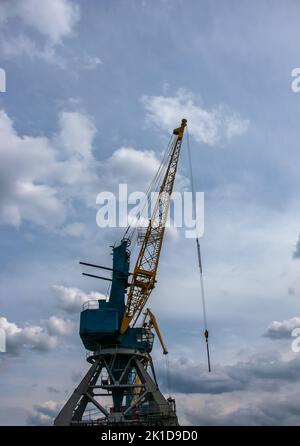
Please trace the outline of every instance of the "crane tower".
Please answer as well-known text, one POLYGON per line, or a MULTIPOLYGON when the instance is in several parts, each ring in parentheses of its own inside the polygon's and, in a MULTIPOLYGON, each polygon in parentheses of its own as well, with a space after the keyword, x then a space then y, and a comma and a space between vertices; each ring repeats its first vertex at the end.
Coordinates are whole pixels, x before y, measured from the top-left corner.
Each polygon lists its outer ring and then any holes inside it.
MULTIPOLYGON (((151 355, 154 339, 153 328, 156 332, 162 345, 164 355, 168 353, 160 333, 156 319, 151 310, 147 309, 140 324, 140 317, 155 285, 158 265, 163 241, 170 200, 173 189, 184 131, 188 121, 182 119, 181 126, 173 130, 173 135, 162 172, 158 195, 147 228, 139 235, 140 247, 133 272, 130 272, 130 239, 125 236, 118 245, 113 247, 113 263, 112 268, 80 262, 85 265, 112 271, 110 296, 108 300, 89 301, 84 306, 80 316, 80 338, 89 353, 87 359, 91 366, 55 419, 54 424, 58 426, 73 425, 142 425, 149 426, 178 425, 175 402, 170 396, 167 400, 159 389, 151 355), (110 399, 110 405, 104 404, 105 397, 110 399)), ((86 274, 93 277, 102 277, 86 274)))

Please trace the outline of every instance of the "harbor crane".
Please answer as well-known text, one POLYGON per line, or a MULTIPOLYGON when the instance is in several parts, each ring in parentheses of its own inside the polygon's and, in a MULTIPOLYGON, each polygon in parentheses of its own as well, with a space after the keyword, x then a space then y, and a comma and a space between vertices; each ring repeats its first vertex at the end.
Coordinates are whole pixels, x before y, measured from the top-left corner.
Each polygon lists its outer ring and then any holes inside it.
POLYGON ((112 248, 113 260, 112 268, 81 262, 85 266, 111 271, 112 275, 111 279, 87 273, 82 274, 112 281, 109 299, 87 302, 84 306, 80 318, 80 337, 89 354, 86 360, 92 365, 55 419, 54 425, 128 425, 132 424, 145 425, 178 425, 175 402, 173 398, 166 399, 159 388, 151 355, 154 339, 153 329, 159 338, 164 355, 168 353, 154 315, 146 305, 156 283, 157 272, 164 236, 171 195, 173 190, 184 132, 188 121, 183 118, 180 126, 173 131, 164 159, 155 178, 158 195, 151 216, 146 227, 141 229, 136 237, 140 247, 133 271, 129 272, 131 252, 130 247, 134 230, 129 227, 120 243, 112 248), (108 396, 110 400, 110 406, 103 402, 108 396))

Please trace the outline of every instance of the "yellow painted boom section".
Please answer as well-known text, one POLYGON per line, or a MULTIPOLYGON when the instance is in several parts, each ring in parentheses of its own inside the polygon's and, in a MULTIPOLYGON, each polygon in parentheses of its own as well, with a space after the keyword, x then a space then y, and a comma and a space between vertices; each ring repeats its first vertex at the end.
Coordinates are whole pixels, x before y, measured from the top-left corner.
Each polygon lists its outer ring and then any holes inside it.
POLYGON ((184 131, 187 124, 187 119, 182 119, 181 126, 175 129, 172 133, 176 136, 171 150, 168 163, 160 189, 158 198, 155 204, 154 209, 145 234, 132 276, 132 279, 128 293, 126 308, 120 329, 121 334, 125 333, 132 321, 136 321, 144 307, 154 287, 163 239, 164 235, 170 200, 173 189, 184 131))
POLYGON ((149 329, 152 329, 152 327, 154 328, 157 335, 159 339, 161 346, 163 350, 163 354, 168 354, 168 351, 166 347, 159 328, 156 317, 155 316, 149 308, 148 308, 146 313, 146 317, 149 316, 149 321, 148 325, 149 329))

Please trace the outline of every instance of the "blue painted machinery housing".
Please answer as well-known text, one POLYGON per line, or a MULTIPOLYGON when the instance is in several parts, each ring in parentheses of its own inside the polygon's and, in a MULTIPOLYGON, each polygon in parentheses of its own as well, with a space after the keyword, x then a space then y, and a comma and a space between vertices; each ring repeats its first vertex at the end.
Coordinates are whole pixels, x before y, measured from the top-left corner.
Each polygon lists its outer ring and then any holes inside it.
POLYGON ((122 240, 121 244, 113 248, 113 270, 111 291, 110 296, 108 301, 98 300, 98 308, 90 308, 88 307, 81 312, 80 323, 80 336, 85 348, 91 351, 97 351, 100 347, 117 346, 127 348, 131 348, 149 352, 152 350, 154 336, 152 332, 141 327, 137 328, 130 328, 121 336, 119 330, 125 311, 125 300, 126 290, 128 285, 130 254, 127 240, 122 240))

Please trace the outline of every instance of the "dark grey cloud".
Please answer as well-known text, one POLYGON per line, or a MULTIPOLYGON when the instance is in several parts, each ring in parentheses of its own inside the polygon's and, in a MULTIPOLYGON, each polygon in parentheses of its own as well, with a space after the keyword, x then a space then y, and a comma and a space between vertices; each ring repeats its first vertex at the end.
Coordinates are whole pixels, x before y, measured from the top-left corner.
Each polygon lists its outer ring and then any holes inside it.
POLYGON ((262 399, 258 401, 251 401, 251 396, 246 394, 244 396, 244 402, 239 402, 239 407, 224 414, 224 407, 221 409, 219 401, 214 401, 209 404, 205 405, 205 410, 195 410, 195 405, 198 405, 195 401, 191 404, 187 401, 183 410, 183 415, 191 425, 222 426, 269 426, 292 425, 299 425, 300 415, 300 393, 291 392, 286 395, 279 397, 273 394, 264 394, 262 399), (247 397, 250 401, 247 403, 247 397))
MULTIPOLYGON (((203 364, 187 361, 186 363, 175 361, 171 366, 171 390, 176 393, 195 394, 210 394, 215 395, 239 391, 262 389, 268 391, 276 391, 283 383, 296 383, 300 378, 300 355, 288 361, 284 360, 275 352, 265 352, 261 354, 254 355, 244 362, 238 362, 234 365, 226 366, 215 365, 211 374, 207 373, 206 368, 203 364)), ((163 370, 161 371, 162 381, 162 385, 166 386, 163 370)))
POLYGON ((172 390, 175 394, 179 411, 184 424, 199 425, 228 425, 232 426, 239 425, 253 426, 300 425, 300 393, 297 388, 300 377, 300 355, 291 356, 290 359, 285 359, 275 352, 264 352, 258 355, 251 356, 245 361, 228 366, 215 366, 210 376, 206 371, 204 365, 189 362, 173 364, 171 377, 172 383, 172 390))
POLYGON ((50 386, 48 387, 47 388, 48 392, 51 393, 56 393, 54 394, 60 393, 60 390, 54 387, 50 386))
POLYGON ((300 258, 300 236, 299 236, 295 249, 294 253, 293 254, 293 258, 296 259, 300 258))

